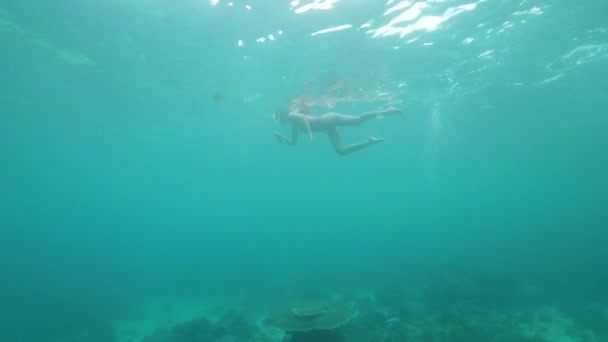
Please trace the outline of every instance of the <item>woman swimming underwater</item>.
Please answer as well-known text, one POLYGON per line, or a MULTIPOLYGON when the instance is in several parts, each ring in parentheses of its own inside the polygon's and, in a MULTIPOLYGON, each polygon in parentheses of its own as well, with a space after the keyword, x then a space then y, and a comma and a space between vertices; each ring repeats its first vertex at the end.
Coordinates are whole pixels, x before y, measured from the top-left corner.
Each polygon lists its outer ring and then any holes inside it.
POLYGON ((385 110, 368 112, 355 116, 341 114, 330 112, 317 116, 308 115, 297 111, 278 111, 275 115, 275 119, 282 125, 291 124, 292 128, 292 133, 291 138, 286 137, 275 131, 274 134, 279 142, 285 142, 292 145, 296 145, 298 138, 300 132, 308 134, 311 144, 313 141, 313 132, 325 132, 337 153, 343 156, 383 141, 384 139, 372 136, 366 141, 344 146, 342 142, 338 127, 358 126, 365 121, 383 116, 403 115, 402 111, 396 108, 392 107, 385 110))

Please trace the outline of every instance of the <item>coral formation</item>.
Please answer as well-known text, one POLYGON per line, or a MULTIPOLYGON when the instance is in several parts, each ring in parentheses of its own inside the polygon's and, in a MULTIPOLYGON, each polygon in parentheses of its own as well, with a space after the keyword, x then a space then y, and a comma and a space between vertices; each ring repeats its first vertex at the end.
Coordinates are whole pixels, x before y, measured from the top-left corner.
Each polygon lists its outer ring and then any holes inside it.
POLYGON ((141 342, 189 342, 212 341, 222 342, 237 341, 255 341, 259 339, 259 332, 255 326, 251 323, 239 312, 232 310, 221 316, 219 320, 215 323, 206 318, 202 317, 186 322, 177 324, 172 327, 159 329, 153 334, 144 338, 141 342))
POLYGON ((247 313, 231 310, 217 316, 215 310, 209 318, 202 317, 159 329, 144 339, 132 339, 139 342, 233 342, 240 341, 263 342, 391 342, 395 341, 422 342, 459 342, 480 341, 495 342, 608 341, 608 309, 605 303, 594 301, 594 296, 574 295, 570 292, 545 292, 546 287, 538 287, 498 274, 455 267, 442 267, 431 271, 427 276, 387 285, 382 290, 335 293, 320 290, 304 291, 297 297, 306 299, 269 311, 266 303, 255 309, 243 305, 247 313), (334 299, 330 300, 311 300, 312 297, 334 299))
POLYGON ((264 324, 268 326, 280 329, 290 334, 292 341, 343 341, 342 333, 336 330, 351 320, 358 312, 346 305, 339 303, 328 301, 303 301, 277 309, 270 313, 264 320, 264 324))

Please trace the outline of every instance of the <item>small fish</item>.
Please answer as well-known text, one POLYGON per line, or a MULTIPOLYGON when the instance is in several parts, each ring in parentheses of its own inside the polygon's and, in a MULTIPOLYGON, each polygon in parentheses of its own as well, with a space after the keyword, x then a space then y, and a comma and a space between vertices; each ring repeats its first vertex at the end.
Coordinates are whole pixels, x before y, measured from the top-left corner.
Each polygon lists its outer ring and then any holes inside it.
POLYGON ((218 103, 222 101, 224 97, 223 96, 221 93, 216 93, 212 96, 212 100, 216 103, 218 103))

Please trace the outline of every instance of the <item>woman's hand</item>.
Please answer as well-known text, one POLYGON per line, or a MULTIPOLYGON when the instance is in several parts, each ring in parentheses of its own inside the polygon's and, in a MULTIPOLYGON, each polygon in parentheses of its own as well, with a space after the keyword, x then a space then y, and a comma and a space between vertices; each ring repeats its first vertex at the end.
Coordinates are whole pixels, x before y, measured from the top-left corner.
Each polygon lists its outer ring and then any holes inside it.
POLYGON ((275 138, 280 142, 278 143, 282 143, 284 138, 283 137, 281 134, 275 131, 274 134, 275 138))

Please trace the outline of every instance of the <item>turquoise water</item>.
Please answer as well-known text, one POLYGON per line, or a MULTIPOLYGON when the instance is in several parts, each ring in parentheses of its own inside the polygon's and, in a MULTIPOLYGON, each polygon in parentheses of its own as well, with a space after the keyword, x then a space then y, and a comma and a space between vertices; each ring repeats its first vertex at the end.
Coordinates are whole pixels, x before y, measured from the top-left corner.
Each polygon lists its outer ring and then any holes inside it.
POLYGON ((0 341, 170 341, 278 341, 289 338, 261 322, 273 308, 301 299, 329 299, 349 305, 359 313, 341 328, 341 341, 608 341, 608 177, 608 50, 607 3, 603 1, 484 0, 406 1, 346 1, 66 0, 35 3, 0 0, 0 235, 0 341), (317 100, 326 95, 338 100, 330 109, 319 99, 313 113, 332 111, 353 115, 394 106, 403 110, 405 117, 387 117, 340 130, 346 143, 362 142, 369 136, 380 136, 386 141, 344 157, 337 155, 324 135, 316 133, 313 145, 302 136, 297 147, 277 143, 272 131, 290 132, 273 120, 273 114, 301 95, 317 100), (210 337, 159 337, 155 332, 203 317, 225 330, 210 337), (225 311, 238 312, 239 320, 218 319, 225 311))

